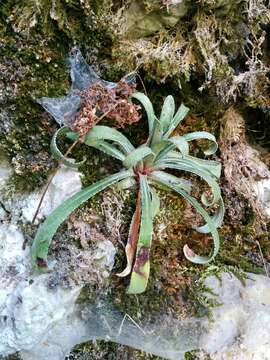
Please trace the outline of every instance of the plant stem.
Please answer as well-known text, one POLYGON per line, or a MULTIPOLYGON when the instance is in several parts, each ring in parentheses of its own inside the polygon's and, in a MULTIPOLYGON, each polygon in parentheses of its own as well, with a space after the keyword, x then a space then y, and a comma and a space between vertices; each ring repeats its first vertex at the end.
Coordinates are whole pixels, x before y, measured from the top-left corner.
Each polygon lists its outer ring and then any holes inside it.
MULTIPOLYGON (((45 196, 52 181, 63 162, 61 160, 58 164, 57 168, 54 171, 50 176, 47 183, 45 188, 43 192, 37 208, 33 217, 31 224, 33 225, 36 219, 43 201, 45 196)), ((79 141, 79 139, 78 139, 68 148, 64 155, 66 157, 72 150, 79 141)), ((101 116, 99 117, 98 122, 100 121, 110 113, 118 104, 117 102, 111 109, 110 109, 101 116)))
MULTIPOLYGON (((47 183, 45 188, 40 199, 39 203, 32 220, 31 224, 33 225, 36 219, 43 201, 50 185, 60 167, 63 163, 61 160, 58 164, 57 168, 54 171, 50 176, 47 183)), ((66 157, 72 150, 79 141, 80 140, 76 140, 67 150, 64 155, 66 157)))

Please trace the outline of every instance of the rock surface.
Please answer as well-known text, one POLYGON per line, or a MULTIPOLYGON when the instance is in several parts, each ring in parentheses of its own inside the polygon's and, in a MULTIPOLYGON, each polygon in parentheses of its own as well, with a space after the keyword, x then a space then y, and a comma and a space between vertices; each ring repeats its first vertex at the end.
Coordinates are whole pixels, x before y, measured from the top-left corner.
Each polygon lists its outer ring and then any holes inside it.
POLYGON ((165 358, 175 360, 184 359, 185 352, 198 348, 209 354, 213 360, 270 360, 270 279, 263 276, 248 274, 248 279, 245 287, 235 276, 223 272, 221 283, 216 277, 208 277, 205 283, 207 287, 211 287, 216 294, 215 299, 223 304, 213 309, 212 314, 212 320, 194 318, 178 320, 167 317, 153 318, 150 323, 137 324, 127 315, 119 313, 108 304, 95 304, 83 308, 79 308, 49 330, 43 342, 33 346, 31 350, 22 351, 23 360, 45 359, 64 360, 64 355, 68 353, 71 347, 78 343, 96 339, 110 340, 156 354, 165 358))
MULTIPOLYGON (((75 313, 74 306, 81 289, 81 284, 67 288, 49 286, 51 279, 50 272, 42 275, 32 273, 30 258, 30 249, 25 240, 19 224, 30 222, 37 207, 41 194, 33 193, 13 199, 4 200, 4 209, 8 209, 0 224, 0 331, 1 335, 0 344, 0 355, 4 356, 19 351, 29 351, 38 344, 44 346, 47 336, 58 324, 61 329, 66 318, 75 313)), ((80 173, 62 168, 55 177, 47 193, 39 214, 39 219, 47 215, 65 199, 81 189, 80 173)), ((92 258, 95 262, 97 275, 100 281, 108 276, 114 262, 115 249, 111 241, 105 240, 97 243, 91 253, 92 258)), ((2 194, 10 172, 7 164, 3 163, 0 170, 0 181, 2 194)), ((46 359, 63 358, 62 343, 51 339, 46 346, 50 347, 51 342, 61 350, 58 357, 51 356, 46 359)), ((73 342, 67 346, 68 351, 74 344, 73 342)), ((75 335, 79 331, 76 326, 75 335)), ((74 325, 72 321, 72 329, 74 325)))
POLYGON ((207 333, 201 340, 201 346, 205 351, 211 355, 211 359, 216 360, 270 360, 270 278, 260 275, 248 274, 248 279, 244 287, 239 280, 227 273, 224 272, 221 283, 216 277, 211 277, 206 280, 206 286, 210 287, 218 296, 223 305, 214 309, 213 314, 213 322, 209 324, 209 328, 207 333))
POLYGON ((185 16, 190 6, 189 2, 185 0, 177 0, 170 2, 170 7, 168 3, 168 9, 165 5, 161 8, 158 4, 152 4, 153 9, 148 10, 143 1, 132 2, 130 6, 127 10, 123 15, 123 19, 125 19, 123 30, 129 38, 138 38, 152 35, 159 31, 163 30, 167 27, 173 27, 181 18, 185 16), (136 13, 136 16, 133 15, 136 13))

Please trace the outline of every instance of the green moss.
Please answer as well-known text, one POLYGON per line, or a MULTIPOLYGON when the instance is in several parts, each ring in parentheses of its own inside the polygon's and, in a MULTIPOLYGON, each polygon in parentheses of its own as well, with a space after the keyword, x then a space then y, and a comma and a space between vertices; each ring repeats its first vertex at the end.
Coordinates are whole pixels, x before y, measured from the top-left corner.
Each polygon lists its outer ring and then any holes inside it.
POLYGON ((21 355, 20 357, 19 353, 14 353, 14 354, 3 357, 4 356, 0 356, 0 360, 21 360, 21 355))
POLYGON ((120 359, 137 360, 155 360, 162 359, 161 357, 155 356, 142 351, 137 350, 129 347, 114 343, 110 342, 101 341, 89 342, 84 343, 76 346, 72 351, 66 358, 65 360, 87 360, 91 359, 98 360, 116 360, 120 359))
POLYGON ((201 350, 195 350, 185 353, 185 360, 211 360, 210 356, 205 354, 202 354, 201 350))
POLYGON ((10 182, 10 188, 21 191, 31 190, 42 185, 55 165, 48 150, 51 137, 57 125, 36 103, 35 98, 43 96, 56 97, 66 94, 69 88, 69 74, 66 61, 69 49, 74 43, 79 41, 89 57, 88 49, 91 47, 93 55, 98 47, 108 47, 110 40, 110 35, 99 20, 110 7, 110 1, 87 1, 82 3, 78 1, 58 1, 54 2, 43 0, 38 3, 30 1, 23 1, 19 4, 15 1, 9 0, 0 5, 1 51, 2 55, 0 85, 3 90, 1 97, 0 130, 0 148, 10 160, 14 170, 14 174, 10 182))

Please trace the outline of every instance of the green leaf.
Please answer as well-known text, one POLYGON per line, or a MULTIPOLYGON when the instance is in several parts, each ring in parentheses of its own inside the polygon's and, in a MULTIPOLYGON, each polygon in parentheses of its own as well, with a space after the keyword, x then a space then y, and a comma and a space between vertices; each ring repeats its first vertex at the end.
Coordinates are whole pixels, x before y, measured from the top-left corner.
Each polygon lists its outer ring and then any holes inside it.
POLYGON ((137 247, 136 257, 132 272, 130 284, 128 290, 128 294, 138 294, 144 292, 147 286, 149 276, 150 268, 150 260, 149 262, 150 251, 153 229, 153 208, 151 196, 151 191, 147 180, 147 176, 139 174, 140 182, 141 211, 141 217, 140 230, 138 242, 137 247))
POLYGON ((135 179, 133 178, 135 177, 129 177, 117 183, 117 188, 119 191, 128 189, 137 185, 137 183, 135 179))
POLYGON ((192 185, 191 181, 181 178, 175 176, 170 174, 163 171, 154 171, 154 172, 150 174, 150 179, 152 179, 152 174, 153 174, 159 177, 162 181, 167 182, 176 187, 180 189, 184 190, 188 193, 192 192, 191 191, 192 185))
POLYGON ((171 124, 169 128, 164 135, 164 139, 167 139, 172 133, 179 124, 185 117, 189 111, 189 108, 187 107, 183 104, 182 103, 175 115, 173 119, 172 120, 171 124))
POLYGON ((101 191, 119 181, 130 176, 132 172, 128 171, 122 171, 97 182, 97 183, 91 185, 78 192, 66 200, 53 211, 39 227, 32 245, 31 253, 32 263, 33 268, 38 269, 46 268, 48 251, 52 238, 60 225, 76 208, 96 194, 101 191))
POLYGON ((105 141, 101 140, 97 140, 95 141, 91 141, 91 147, 93 147, 107 154, 108 155, 113 157, 123 162, 126 157, 126 155, 125 155, 114 146, 111 144, 105 141))
POLYGON ((217 151, 218 147, 218 145, 215 136, 208 132, 204 131, 196 131, 198 132, 194 132, 187 134, 183 135, 183 136, 187 142, 188 141, 206 139, 212 142, 212 143, 204 152, 205 155, 211 155, 215 153, 217 151))
MULTIPOLYGON (((146 289, 148 282, 150 271, 150 267, 149 254, 145 256, 142 252, 141 255, 137 252, 137 260, 139 257, 144 258, 148 257, 148 258, 142 265, 139 264, 139 270, 137 271, 133 270, 132 272, 130 284, 127 291, 128 294, 139 294, 143 293, 146 289)), ((138 264, 138 259, 137 262, 138 264)))
POLYGON ((118 144, 118 146, 124 151, 125 155, 134 150, 134 147, 128 139, 121 133, 117 130, 113 128, 111 128, 107 126, 95 125, 90 132, 85 135, 84 140, 85 144, 92 146, 92 143, 95 143, 96 140, 106 140, 114 142, 118 144))
POLYGON ((166 97, 166 98, 163 105, 160 117, 160 121, 162 129, 162 132, 165 133, 168 129, 170 126, 172 122, 175 110, 175 105, 174 98, 170 95, 166 97))
POLYGON ((155 190, 153 189, 149 190, 151 191, 151 197, 152 201, 151 199, 152 205, 152 218, 154 219, 157 214, 159 213, 160 207, 160 199, 155 190))
POLYGON ((169 138, 166 142, 160 142, 160 147, 162 146, 155 159, 155 162, 161 159, 167 158, 165 157, 167 156, 174 156, 177 158, 181 158, 185 155, 188 155, 189 151, 189 147, 188 143, 183 137, 179 136, 177 137, 173 137, 169 138), (180 154, 175 151, 174 153, 173 151, 176 147, 180 152, 180 154))
POLYGON ((183 250, 186 258, 194 263, 200 264, 204 264, 208 263, 214 259, 218 252, 220 244, 218 232, 214 223, 211 218, 206 211, 195 198, 191 196, 185 191, 180 189, 169 182, 160 177, 156 172, 151 173, 151 177, 155 179, 155 181, 159 182, 164 185, 170 188, 184 197, 190 203, 205 220, 210 231, 212 235, 214 243, 214 248, 211 255, 207 257, 205 256, 200 256, 196 254, 186 245, 184 246, 183 250))
POLYGON ((200 167, 207 171, 212 175, 217 178, 220 178, 221 172, 221 165, 218 161, 201 159, 201 158, 194 157, 190 155, 180 155, 175 151, 171 151, 168 155, 168 157, 178 159, 176 160, 181 160, 183 159, 187 161, 192 165, 196 167, 200 167))
POLYGON ((169 138, 169 139, 170 142, 175 145, 175 147, 179 150, 181 154, 185 156, 189 154, 189 147, 188 143, 183 136, 176 136, 174 137, 169 138))
POLYGON ((74 159, 66 157, 59 149, 57 145, 57 140, 58 136, 66 134, 70 131, 69 130, 67 127, 61 127, 63 128, 59 128, 54 134, 52 138, 50 146, 51 152, 53 156, 56 160, 60 161, 65 165, 68 167, 74 168, 78 168, 81 165, 86 161, 86 158, 79 162, 75 162, 74 159))
POLYGON ((221 197, 220 189, 219 186, 214 178, 211 173, 200 166, 189 161, 185 159, 178 159, 174 157, 169 157, 159 161, 155 164, 155 168, 159 169, 164 168, 175 169, 189 172, 194 174, 202 178, 208 184, 212 191, 213 197, 212 201, 207 201, 205 198, 205 205, 210 206, 218 202, 221 197))
MULTIPOLYGON (((224 217, 225 212, 225 208, 224 203, 222 198, 220 198, 219 202, 218 207, 214 214, 211 218, 216 228, 220 227, 222 225, 224 217)), ((197 229, 195 230, 201 233, 209 233, 210 231, 208 224, 205 224, 205 225, 198 227, 194 228, 197 229)))
POLYGON ((151 101, 150 100, 146 95, 140 92, 135 92, 137 93, 132 94, 131 98, 137 99, 143 106, 146 112, 148 120, 149 133, 149 137, 151 137, 153 131, 154 123, 156 118, 151 101))
POLYGON ((134 166, 146 157, 150 155, 154 155, 151 149, 151 148, 148 147, 143 145, 144 146, 139 147, 131 152, 127 155, 123 162, 124 166, 129 169, 130 168, 134 166))

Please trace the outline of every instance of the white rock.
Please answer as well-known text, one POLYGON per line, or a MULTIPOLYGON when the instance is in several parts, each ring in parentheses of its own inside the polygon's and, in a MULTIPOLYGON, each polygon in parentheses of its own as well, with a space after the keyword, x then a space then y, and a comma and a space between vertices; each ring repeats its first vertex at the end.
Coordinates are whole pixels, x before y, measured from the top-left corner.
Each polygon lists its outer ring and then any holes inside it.
POLYGON ((88 340, 99 339, 110 340, 147 351, 167 359, 178 360, 184 359, 184 352, 199 348, 210 355, 212 360, 270 360, 270 279, 263 276, 249 274, 250 280, 247 280, 245 288, 234 276, 224 273, 222 277, 222 284, 216 277, 209 277, 206 281, 206 285, 211 287, 218 296, 217 300, 224 302, 222 306, 214 308, 212 312, 213 320, 192 318, 186 319, 173 319, 168 317, 153 318, 150 327, 145 323, 136 324, 128 317, 114 309, 108 304, 98 304, 85 308, 82 313, 86 322, 82 322, 82 317, 74 313, 65 319, 61 328, 59 323, 48 331, 46 341, 35 346, 29 351, 22 353, 24 360, 33 360, 37 358, 41 360, 51 359, 56 360, 63 360, 71 347, 78 343, 88 340))
POLYGON ((256 182, 254 186, 255 193, 257 197, 258 201, 259 201, 266 216, 270 218, 270 179, 268 178, 269 179, 264 179, 256 182))
POLYGON ((0 159, 0 190, 2 189, 9 177, 11 173, 11 170, 9 166, 7 161, 3 159, 0 159))
POLYGON ((7 161, 4 159, 0 158, 0 202, 1 200, 0 207, 0 220, 5 220, 7 216, 7 214, 5 208, 2 207, 3 199, 2 199, 4 192, 6 183, 8 179, 11 174, 11 170, 9 166, 7 161))
MULTIPOLYGON (((38 214, 36 222, 44 217, 48 216, 53 210, 65 200, 80 190, 82 186, 81 181, 81 174, 77 171, 63 166, 57 173, 53 179, 47 191, 38 214)), ((16 207, 21 209, 21 216, 24 221, 31 222, 39 203, 43 191, 42 190, 37 193, 32 193, 26 196, 22 196, 22 197, 18 199, 16 207)))
POLYGON ((222 285, 217 278, 211 277, 206 280, 206 286, 210 287, 219 297, 223 304, 221 307, 218 307, 213 310, 213 322, 210 323, 208 331, 201 339, 201 347, 211 355, 211 359, 216 360, 270 360, 270 279, 261 275, 248 274, 249 279, 246 282, 246 286, 243 286, 239 280, 225 272, 222 277, 222 285))
POLYGON ((93 258, 98 264, 101 269, 103 269, 103 274, 101 275, 105 278, 109 276, 112 269, 114 265, 114 261, 116 253, 116 250, 114 246, 111 241, 107 240, 102 241, 98 242, 93 258))
POLYGON ((55 291, 49 291, 46 284, 49 275, 35 276, 31 275, 30 256, 29 248, 23 249, 24 238, 17 226, 13 225, 2 224, 0 227, 0 317, 0 354, 4 356, 19 350, 30 348, 40 342, 52 325, 66 317, 72 311, 76 298, 80 291, 79 287, 72 290, 66 290, 59 288, 55 291))
MULTIPOLYGON (((75 286, 71 289, 65 289, 58 286, 52 291, 47 285, 50 278, 50 273, 39 275, 32 272, 29 246, 24 246, 24 237, 18 225, 19 221, 31 221, 38 204, 41 194, 31 194, 10 200, 5 204, 11 212, 10 217, 11 223, 6 219, 0 226, 0 352, 0 356, 6 356, 18 351, 24 351, 26 358, 31 358, 31 349, 40 346, 47 349, 51 346, 54 350, 44 360, 64 359, 64 353, 68 352, 72 346, 82 339, 79 327, 83 323, 75 314, 75 302, 81 290, 81 286, 75 286), (66 337, 68 328, 73 331, 71 337, 66 337), (55 334, 52 330, 53 328, 59 338, 55 338, 55 334), (63 324, 66 324, 66 329, 63 329, 63 324)), ((63 167, 58 172, 49 188, 39 214, 39 219, 47 215, 67 198, 81 189, 80 173, 63 167)), ((100 271, 100 277, 108 276, 114 262, 115 249, 111 241, 105 240, 104 242, 98 243, 93 251, 93 258, 98 264, 96 271, 100 271)), ((2 191, 10 172, 7 165, 0 167, 0 184, 2 191)), ((33 359, 41 359, 40 354, 35 354, 33 359)))

